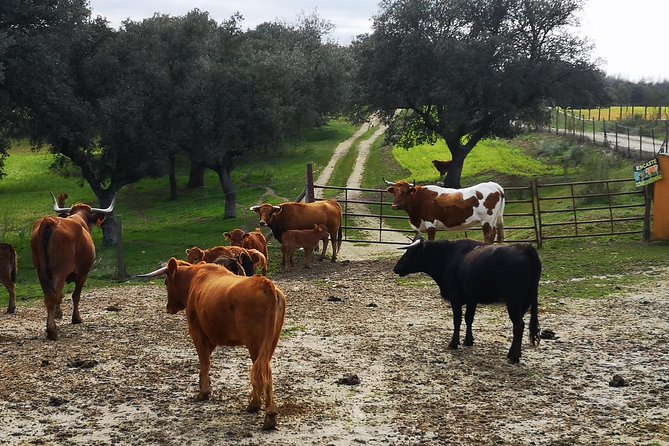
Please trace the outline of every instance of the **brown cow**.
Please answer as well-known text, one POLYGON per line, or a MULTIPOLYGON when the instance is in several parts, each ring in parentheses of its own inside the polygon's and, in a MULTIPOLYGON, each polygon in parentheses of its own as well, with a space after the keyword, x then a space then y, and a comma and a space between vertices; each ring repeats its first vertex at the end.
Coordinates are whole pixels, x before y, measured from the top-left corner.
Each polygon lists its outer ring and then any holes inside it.
POLYGON ((37 272, 44 295, 44 300, 47 311, 47 322, 46 326, 47 338, 51 340, 57 340, 57 329, 54 318, 61 316, 60 308, 65 283, 75 282, 75 288, 72 294, 73 306, 72 323, 77 324, 82 322, 79 312, 79 303, 81 292, 96 256, 95 247, 91 233, 93 226, 102 222, 108 213, 114 212, 115 196, 108 209, 93 208, 86 204, 76 204, 70 208, 60 208, 53 193, 54 211, 60 215, 67 215, 67 217, 45 217, 34 223, 31 240, 32 261, 37 272))
POLYGON ((256 230, 247 233, 240 229, 234 229, 233 231, 224 233, 224 237, 233 246, 237 246, 245 248, 248 250, 254 249, 259 251, 265 257, 265 269, 263 269, 263 275, 267 275, 268 262, 269 258, 268 251, 268 244, 267 240, 260 229, 256 228, 256 230))
POLYGON ((198 354, 200 364, 198 400, 207 400, 211 392, 209 373, 212 351, 218 346, 244 346, 248 349, 252 362, 250 381, 252 389, 247 411, 256 413, 260 408, 262 399, 265 403, 265 417, 263 426, 265 430, 275 428, 277 411, 274 402, 271 360, 280 336, 285 317, 286 301, 285 295, 272 281, 262 276, 245 277, 234 275, 221 266, 209 263, 199 263, 194 265, 171 258, 167 266, 142 277, 154 277, 165 274, 168 298, 167 313, 174 314, 185 309, 190 334, 198 354))
POLYGON ((503 227, 503 214, 505 203, 504 189, 498 184, 491 182, 482 183, 471 187, 459 189, 447 188, 436 186, 417 186, 404 181, 393 182, 385 181, 389 186, 386 191, 394 195, 393 209, 405 210, 409 217, 410 224, 416 231, 427 232, 429 240, 434 240, 437 230, 466 230, 478 224, 482 226, 485 243, 493 243, 496 237, 498 242, 503 242, 504 238, 503 227))
POLYGON ((289 230, 283 233, 282 247, 285 270, 290 271, 293 264, 293 253, 296 248, 304 248, 304 267, 309 269, 314 250, 318 245, 320 240, 325 239, 329 236, 328 229, 324 224, 317 224, 312 229, 296 230, 289 230))
POLYGON ((0 280, 7 289, 9 296, 9 303, 6 313, 15 313, 16 303, 16 280, 18 268, 17 257, 14 247, 10 244, 4 243, 0 243, 0 280))
POLYGON ((433 160, 432 163, 434 166, 438 171, 440 175, 440 176, 444 176, 447 172, 452 164, 452 160, 445 161, 437 160, 433 160))
POLYGON ((266 275, 268 270, 268 263, 267 259, 264 254, 256 249, 247 249, 248 254, 250 255, 253 262, 254 267, 254 271, 257 272, 261 270, 263 271, 263 275, 266 275))
MULTIPOLYGON (((282 244, 282 236, 285 231, 293 229, 312 229, 314 224, 325 224, 328 228, 333 249, 332 261, 334 262, 341 245, 342 235, 342 214, 341 207, 336 200, 324 200, 311 203, 290 202, 279 205, 264 204, 251 207, 250 210, 256 212, 259 216, 259 223, 261 227, 268 225, 278 242, 282 244)), ((328 242, 325 238, 321 259, 325 257, 328 242)))
POLYGON ((194 264, 201 262, 214 263, 216 259, 228 257, 228 258, 235 259, 243 268, 246 276, 250 276, 254 275, 254 263, 248 251, 244 248, 233 246, 219 246, 204 250, 198 247, 194 247, 186 250, 187 258, 188 262, 194 264))

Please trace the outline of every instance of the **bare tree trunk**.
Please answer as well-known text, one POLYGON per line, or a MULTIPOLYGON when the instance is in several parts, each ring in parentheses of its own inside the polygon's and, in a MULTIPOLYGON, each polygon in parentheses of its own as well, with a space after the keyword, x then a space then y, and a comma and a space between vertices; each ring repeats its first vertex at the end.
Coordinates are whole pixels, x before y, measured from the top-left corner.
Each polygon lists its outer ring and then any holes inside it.
POLYGON ((172 155, 170 158, 170 170, 169 174, 170 188, 170 200, 175 201, 178 199, 178 188, 176 174, 176 164, 175 160, 172 155))
POLYGON ((236 218, 237 194, 228 169, 224 167, 219 167, 217 170, 217 174, 226 199, 224 211, 224 218, 236 218))
POLYGON ((444 187, 457 188, 461 188, 461 179, 464 162, 468 153, 462 145, 458 144, 456 148, 449 145, 452 157, 452 163, 449 168, 444 179, 444 187))
POLYGON ((189 178, 187 188, 199 188, 205 186, 204 175, 205 171, 205 167, 197 165, 191 163, 189 174, 189 178))
MULTIPOLYGON (((118 244, 117 223, 114 217, 113 211, 111 214, 107 215, 101 227, 103 232, 103 246, 115 246, 118 244)), ((102 192, 102 196, 98 197, 100 200, 100 207, 104 209, 108 207, 117 191, 106 190, 102 192)))

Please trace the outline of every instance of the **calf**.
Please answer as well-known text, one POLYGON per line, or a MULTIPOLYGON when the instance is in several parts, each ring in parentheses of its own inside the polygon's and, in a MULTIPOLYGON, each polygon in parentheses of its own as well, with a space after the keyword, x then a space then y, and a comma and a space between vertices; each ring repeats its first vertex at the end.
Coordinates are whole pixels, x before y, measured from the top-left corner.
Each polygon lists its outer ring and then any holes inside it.
POLYGON ((167 266, 141 277, 154 277, 166 274, 167 312, 173 314, 185 309, 190 335, 197 351, 200 364, 198 400, 207 400, 211 392, 209 373, 212 352, 218 346, 246 346, 253 364, 250 372, 251 394, 247 412, 257 412, 261 406, 261 399, 265 402, 264 430, 276 428, 277 409, 274 402, 271 360, 279 339, 285 318, 286 300, 284 293, 275 286, 273 282, 262 276, 245 277, 234 275, 221 266, 210 263, 199 263, 195 265, 171 258, 167 266))
POLYGON ((288 230, 283 233, 282 246, 285 270, 290 271, 293 264, 293 253, 296 248, 304 248, 304 264, 305 268, 310 268, 310 264, 313 256, 313 252, 318 246, 320 240, 326 239, 329 235, 328 228, 323 224, 315 224, 313 229, 293 230, 288 230))
POLYGON ((253 263, 254 272, 263 271, 263 275, 267 276, 268 266, 268 261, 264 254, 258 250, 254 249, 247 249, 247 251, 250 256, 253 263))
POLYGON ((248 250, 254 249, 260 252, 266 260, 263 269, 263 275, 267 275, 268 269, 268 262, 269 258, 268 251, 268 244, 267 240, 260 229, 256 228, 256 230, 247 233, 240 229, 234 229, 233 231, 224 233, 225 239, 230 242, 231 245, 245 248, 248 250))
POLYGON ((454 331, 448 349, 456 349, 460 343, 460 327, 462 319, 462 307, 466 305, 466 334, 464 342, 465 347, 473 345, 472 325, 477 304, 488 304, 498 302, 505 302, 509 316, 513 324, 513 340, 507 356, 511 363, 519 363, 524 326, 523 317, 529 308, 531 312, 529 330, 530 341, 533 346, 539 342, 538 301, 538 288, 541 271, 541 262, 535 249, 530 245, 517 244, 505 245, 490 245, 473 240, 465 239, 452 242, 447 240, 425 242, 421 238, 407 247, 405 252, 395 266, 393 271, 400 276, 418 272, 426 273, 437 283, 442 297, 450 302, 452 307, 454 331))
POLYGON ((432 163, 434 166, 438 171, 440 175, 440 176, 444 176, 448 171, 452 163, 452 160, 445 161, 437 160, 433 160, 432 163))
POLYGON ((14 313, 16 306, 16 280, 18 268, 17 257, 14 247, 10 244, 4 243, 0 243, 0 280, 7 290, 9 294, 9 301, 6 313, 14 313))
POLYGON ((214 263, 216 259, 228 257, 229 258, 234 259, 244 268, 244 275, 251 276, 255 273, 252 259, 247 250, 244 248, 233 246, 219 246, 204 250, 198 247, 194 247, 186 250, 188 263, 195 264, 202 261, 209 263, 214 263))

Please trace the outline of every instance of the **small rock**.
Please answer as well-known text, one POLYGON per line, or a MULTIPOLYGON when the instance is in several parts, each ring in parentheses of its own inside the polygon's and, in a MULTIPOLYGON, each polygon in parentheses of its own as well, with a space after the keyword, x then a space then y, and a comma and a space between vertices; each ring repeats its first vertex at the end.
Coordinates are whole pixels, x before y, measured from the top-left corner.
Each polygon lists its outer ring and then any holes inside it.
POLYGON ((348 288, 348 285, 342 284, 337 284, 333 285, 333 288, 337 289, 340 288, 348 288))
POLYGON ((628 386, 629 384, 621 375, 615 374, 609 382, 609 386, 614 387, 621 387, 628 386))
POLYGON ((551 340, 556 339, 556 335, 555 332, 549 329, 545 329, 547 330, 542 330, 539 335, 540 338, 542 339, 546 339, 551 340))
POLYGON ((50 365, 49 361, 45 359, 44 358, 41 362, 41 366, 44 367, 46 367, 50 365))
POLYGON ((341 302, 342 300, 341 298, 333 295, 330 295, 327 300, 331 302, 341 302))
POLYGON ((91 368, 98 364, 98 361, 94 360, 82 360, 77 358, 73 360, 68 363, 68 367, 73 368, 80 368, 84 369, 91 368))
POLYGON ((49 405, 52 406, 57 407, 67 403, 68 401, 62 398, 58 397, 51 397, 49 401, 49 405))
POLYGON ((379 306, 376 303, 372 302, 367 305, 369 307, 376 308, 379 306))
POLYGON ((346 374, 341 378, 336 381, 337 384, 354 385, 356 385, 360 384, 360 380, 358 376, 355 374, 346 374))
POLYGON ((117 312, 121 311, 121 308, 119 306, 115 305, 112 305, 105 308, 105 310, 112 312, 117 312))

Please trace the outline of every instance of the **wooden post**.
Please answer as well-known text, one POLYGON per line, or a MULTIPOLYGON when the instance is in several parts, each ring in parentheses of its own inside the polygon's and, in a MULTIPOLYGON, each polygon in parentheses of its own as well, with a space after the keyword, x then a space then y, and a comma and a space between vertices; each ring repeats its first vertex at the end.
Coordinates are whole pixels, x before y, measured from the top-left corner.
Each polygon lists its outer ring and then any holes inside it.
POLYGON ((609 106, 608 111, 608 119, 610 122, 611 118, 611 108, 613 107, 609 106))
POLYGON ((123 224, 121 215, 115 215, 117 236, 116 252, 117 260, 117 279, 120 280, 126 279, 128 275, 125 263, 124 262, 123 237, 122 230, 123 224))
POLYGON ((593 116, 592 121, 592 125, 593 141, 592 139, 593 144, 596 144, 596 140, 595 125, 595 120, 593 116))
POLYGON ((643 242, 650 242, 651 236, 650 219, 651 221, 651 192, 653 185, 651 182, 651 184, 644 186, 644 200, 645 208, 644 215, 643 238, 643 242))
POLYGON ((639 151, 640 159, 644 158, 643 157, 642 148, 642 132, 643 128, 641 127, 640 126, 639 142, 640 148, 639 146, 639 151))
POLYGON ((536 178, 531 180, 530 187, 532 207, 533 214, 535 235, 537 242, 538 248, 542 247, 541 220, 541 215, 539 201, 538 183, 536 178))
POLYGON ((312 163, 307 163, 307 185, 306 189, 305 202, 310 203, 315 201, 314 184, 313 171, 313 167, 312 163))
POLYGON ((631 153, 630 136, 630 129, 628 126, 627 131, 627 141, 628 157, 631 158, 631 153))

